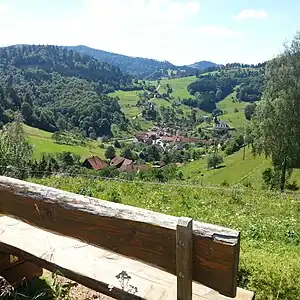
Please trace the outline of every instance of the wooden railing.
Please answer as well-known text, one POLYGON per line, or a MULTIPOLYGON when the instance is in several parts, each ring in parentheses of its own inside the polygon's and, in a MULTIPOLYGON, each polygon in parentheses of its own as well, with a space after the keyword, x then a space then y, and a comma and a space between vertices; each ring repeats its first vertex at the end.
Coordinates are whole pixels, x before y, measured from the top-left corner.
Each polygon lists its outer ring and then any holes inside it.
MULTIPOLYGON (((228 297, 235 297, 237 289, 237 277, 240 245, 240 232, 229 229, 192 220, 188 218, 180 218, 162 214, 138 208, 87 197, 35 184, 0 176, 0 214, 13 217, 33 226, 61 235, 75 238, 84 242, 145 263, 177 276, 177 299, 192 299, 192 281, 202 284, 228 297)), ((0 238, 0 251, 8 250, 20 253, 0 238)), ((81 277, 76 277, 79 283, 81 277)), ((106 292, 102 288, 100 292, 106 292)))

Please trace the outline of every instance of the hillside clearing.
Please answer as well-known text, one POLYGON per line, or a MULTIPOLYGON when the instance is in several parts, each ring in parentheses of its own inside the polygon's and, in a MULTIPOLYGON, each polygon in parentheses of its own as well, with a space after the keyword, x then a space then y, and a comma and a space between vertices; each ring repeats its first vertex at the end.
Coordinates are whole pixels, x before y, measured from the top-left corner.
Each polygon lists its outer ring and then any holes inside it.
POLYGON ((187 89, 187 86, 191 83, 197 80, 196 76, 188 76, 190 77, 186 77, 171 79, 163 79, 160 81, 161 87, 162 90, 166 84, 169 84, 173 90, 172 95, 175 99, 179 97, 182 98, 186 98, 191 97, 187 89))
POLYGON ((44 153, 57 153, 67 151, 74 153, 78 155, 82 158, 85 158, 92 155, 98 155, 104 158, 105 149, 99 148, 99 142, 95 141, 87 141, 87 145, 85 147, 81 146, 78 146, 59 144, 56 143, 51 139, 52 133, 48 132, 25 125, 24 126, 24 130, 27 137, 29 143, 33 146, 34 154, 34 158, 39 158, 44 153))

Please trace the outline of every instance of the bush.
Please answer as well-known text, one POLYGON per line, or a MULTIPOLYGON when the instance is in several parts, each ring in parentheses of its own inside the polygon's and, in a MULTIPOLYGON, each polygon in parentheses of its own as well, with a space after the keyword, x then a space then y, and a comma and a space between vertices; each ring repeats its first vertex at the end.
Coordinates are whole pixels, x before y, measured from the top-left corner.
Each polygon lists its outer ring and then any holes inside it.
POLYGON ((286 184, 286 189, 293 191, 299 190, 299 188, 296 182, 297 181, 294 181, 291 183, 286 184))
POLYGON ((117 139, 114 143, 114 147, 117 148, 121 148, 121 145, 119 141, 117 139))
POLYGON ((105 157, 108 159, 112 159, 116 156, 116 152, 114 147, 113 146, 109 146, 106 150, 105 153, 105 157))
POLYGON ((279 173, 275 171, 275 170, 271 168, 267 168, 262 172, 263 186, 265 188, 272 189, 270 190, 274 189, 279 186, 279 173))
POLYGON ((109 178, 113 178, 118 177, 118 176, 120 172, 117 168, 109 166, 106 166, 108 167, 104 167, 101 171, 100 169, 99 174, 102 177, 109 178))
POLYGON ((207 158, 207 167, 208 169, 213 168, 217 168, 217 166, 223 162, 223 158, 218 154, 217 153, 214 153, 210 154, 207 158))

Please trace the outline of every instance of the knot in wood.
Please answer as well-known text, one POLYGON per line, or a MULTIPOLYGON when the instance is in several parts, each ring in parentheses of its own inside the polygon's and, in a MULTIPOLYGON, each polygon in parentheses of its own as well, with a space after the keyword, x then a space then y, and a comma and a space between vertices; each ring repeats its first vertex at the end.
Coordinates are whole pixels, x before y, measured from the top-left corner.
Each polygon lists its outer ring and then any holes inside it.
POLYGON ((180 247, 184 247, 185 245, 186 244, 182 241, 178 241, 177 246, 180 247))
POLYGON ((136 230, 134 228, 130 228, 129 231, 130 235, 135 235, 136 234, 136 230))
POLYGON ((181 272, 180 271, 179 276, 180 278, 184 278, 184 274, 181 272))

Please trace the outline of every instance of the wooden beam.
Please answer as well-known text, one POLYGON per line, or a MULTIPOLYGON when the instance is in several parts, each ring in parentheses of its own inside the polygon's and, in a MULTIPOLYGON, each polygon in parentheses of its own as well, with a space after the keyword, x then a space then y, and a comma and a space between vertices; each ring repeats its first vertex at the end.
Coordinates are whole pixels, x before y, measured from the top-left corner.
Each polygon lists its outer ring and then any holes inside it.
MULTIPOLYGON (((60 234, 76 238, 90 244, 105 248, 126 256, 146 262, 170 273, 176 275, 176 229, 178 218, 138 208, 87 197, 43 186, 14 179, 0 176, 0 213, 15 217, 32 225, 60 234)), ((203 284, 218 291, 222 294, 233 298, 236 293, 240 235, 238 231, 195 221, 193 225, 193 280, 203 284)))
MULTIPOLYGON (((176 276, 139 261, 132 259, 98 247, 92 246, 72 238, 55 234, 30 225, 10 217, 4 216, 0 218, 0 251, 7 253, 11 253, 19 257, 23 257, 27 260, 88 287, 96 291, 118 299, 172 300, 176 299, 176 276), (117 275, 125 271, 130 277, 128 285, 122 285, 117 275)), ((193 300, 228 300, 229 298, 221 295, 217 292, 207 287, 193 281, 193 300)), ((236 300, 249 300, 253 298, 253 293, 242 289, 237 288, 237 293, 236 300)))
POLYGON ((193 220, 190 218, 180 218, 178 221, 176 233, 176 253, 177 291, 177 300, 192 300, 192 296, 193 264, 193 220))

